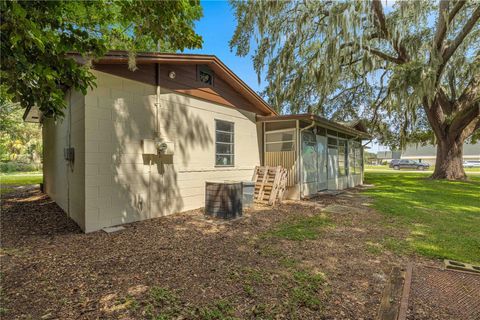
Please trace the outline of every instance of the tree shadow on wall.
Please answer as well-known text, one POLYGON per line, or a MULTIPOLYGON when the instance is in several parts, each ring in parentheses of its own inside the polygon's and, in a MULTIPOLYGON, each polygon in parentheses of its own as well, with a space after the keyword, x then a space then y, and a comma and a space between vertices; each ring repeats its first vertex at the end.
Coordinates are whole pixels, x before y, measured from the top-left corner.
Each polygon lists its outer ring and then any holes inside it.
MULTIPOLYGON (((192 114, 188 107, 182 106, 180 101, 173 100, 169 102, 163 101, 157 112, 155 105, 155 93, 149 90, 143 96, 119 98, 114 99, 112 112, 113 122, 112 144, 114 148, 112 155, 114 176, 112 196, 112 212, 105 214, 105 219, 100 218, 102 224, 113 225, 162 216, 173 213, 182 211, 185 206, 178 179, 178 165, 187 166, 194 156, 195 150, 210 148, 214 141, 208 125, 200 116, 192 114), (155 132, 159 128, 161 138, 175 143, 175 150, 173 155, 149 155, 143 153, 142 139, 155 139, 155 132)), ((102 217, 102 208, 99 215, 102 217)))

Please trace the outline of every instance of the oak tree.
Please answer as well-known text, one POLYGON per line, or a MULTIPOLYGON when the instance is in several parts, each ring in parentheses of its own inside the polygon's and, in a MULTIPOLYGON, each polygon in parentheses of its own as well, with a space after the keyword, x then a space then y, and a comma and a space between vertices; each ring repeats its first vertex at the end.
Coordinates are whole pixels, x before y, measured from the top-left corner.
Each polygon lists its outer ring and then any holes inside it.
POLYGON ((65 106, 64 92, 67 87, 84 92, 95 84, 95 79, 88 65, 78 65, 68 54, 72 52, 80 53, 88 61, 102 56, 109 50, 121 49, 129 51, 131 58, 130 68, 135 68, 134 59, 136 52, 141 50, 150 51, 159 49, 163 51, 174 51, 201 47, 202 38, 194 32, 194 22, 202 17, 202 9, 198 0, 160 1, 122 0, 70 1, 66 0, 50 1, 37 0, 19 1, 7 1, 1 0, 0 5, 1 22, 0 31, 1 42, 0 77, 2 91, 7 93, 9 99, 19 103, 25 108, 35 105, 48 117, 62 117, 65 106))
POLYGON ((264 78, 267 84, 264 94, 280 112, 310 112, 338 120, 349 120, 360 116, 368 119, 373 132, 383 142, 400 148, 411 142, 432 142, 437 144, 437 158, 433 178, 462 179, 466 177, 462 164, 462 149, 465 141, 478 137, 480 124, 480 1, 398 1, 392 6, 385 6, 385 0, 363 1, 232 1, 237 21, 236 30, 230 44, 238 55, 247 56, 254 42, 253 63, 260 79, 264 78))

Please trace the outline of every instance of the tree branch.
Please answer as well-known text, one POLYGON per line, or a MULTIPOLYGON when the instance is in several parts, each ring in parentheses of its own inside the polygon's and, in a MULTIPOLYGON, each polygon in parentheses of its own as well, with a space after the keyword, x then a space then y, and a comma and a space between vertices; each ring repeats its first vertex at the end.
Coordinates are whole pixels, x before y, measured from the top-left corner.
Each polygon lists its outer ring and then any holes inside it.
POLYGON ((400 58, 401 57, 394 57, 387 54, 377 49, 369 47, 370 46, 363 45, 362 48, 379 57, 387 61, 389 61, 397 64, 401 64, 405 63, 405 60, 400 58))
POLYGON ((466 37, 470 32, 480 18, 480 4, 478 6, 466 23, 459 34, 458 34, 456 38, 447 45, 442 55, 443 60, 442 64, 445 65, 450 58, 466 37))
POLYGON ((463 110, 456 115, 451 124, 449 132, 456 139, 464 139, 468 137, 473 132, 473 128, 476 127, 476 123, 472 126, 472 122, 476 122, 480 118, 480 103, 475 103, 470 105, 467 109, 463 110), (472 130, 472 132, 468 132, 467 128, 472 130))
POLYGON ((480 129, 480 116, 477 116, 476 119, 473 119, 470 124, 468 124, 462 132, 459 138, 460 138, 460 141, 464 141, 476 131, 476 130, 480 129))
POLYGON ((437 90, 436 99, 443 111, 446 115, 451 115, 454 110, 453 106, 448 97, 443 89, 444 88, 439 87, 437 90))
POLYGON ((365 45, 361 45, 357 43, 351 42, 347 43, 345 43, 340 46, 340 50, 346 47, 354 47, 356 46, 365 50, 383 59, 384 60, 398 64, 402 64, 406 62, 404 60, 397 57, 392 56, 375 48, 371 48, 370 46, 365 45))
POLYGON ((399 57, 395 59, 399 61, 405 62, 409 60, 409 56, 405 47, 397 39, 393 39, 387 28, 386 20, 382 5, 381 0, 372 0, 372 8, 374 15, 377 18, 373 21, 379 30, 381 38, 390 41, 390 42, 397 53, 399 57))
POLYGON ((470 81, 458 99, 457 103, 456 104, 456 108, 459 112, 463 110, 470 105, 473 104, 480 102, 480 75, 475 75, 470 81))
POLYGON ((453 69, 452 69, 449 74, 448 76, 450 91, 451 97, 451 101, 456 101, 457 97, 455 85, 455 73, 453 69))
POLYGON ((426 96, 422 101, 423 106, 429 122, 436 136, 440 139, 445 136, 445 130, 444 132, 445 127, 444 122, 445 118, 441 109, 439 105, 435 100, 431 104, 426 96))
POLYGON ((380 0, 375 0, 373 1, 372 2, 372 7, 374 14, 376 18, 375 23, 378 28, 380 32, 385 38, 390 38, 389 34, 388 29, 386 25, 386 19, 384 13, 382 4, 380 0))
POLYGON ((447 20, 445 19, 447 11, 448 10, 450 1, 448 0, 441 0, 439 6, 437 28, 436 33, 434 39, 434 47, 437 51, 441 50, 446 34, 448 27, 454 18, 461 8, 465 5, 466 1, 458 1, 448 15, 447 20))

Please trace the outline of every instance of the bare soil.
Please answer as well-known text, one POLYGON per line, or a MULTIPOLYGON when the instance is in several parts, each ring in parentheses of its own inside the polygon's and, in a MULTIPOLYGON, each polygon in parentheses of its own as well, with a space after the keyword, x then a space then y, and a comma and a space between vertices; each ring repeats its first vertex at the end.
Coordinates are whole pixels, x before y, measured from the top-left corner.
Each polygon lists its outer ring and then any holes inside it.
POLYGON ((206 219, 200 210, 129 224, 125 230, 109 234, 102 231, 85 234, 46 196, 35 190, 7 195, 1 202, 1 319, 248 319, 375 319, 384 285, 393 265, 405 266, 407 261, 438 266, 441 262, 415 256, 398 255, 382 246, 386 238, 406 238, 404 231, 386 227, 382 222, 386 218, 369 207, 370 200, 356 189, 336 196, 325 196, 309 201, 285 203, 275 208, 258 207, 245 213, 243 218, 228 222, 206 219), (274 231, 316 216, 326 217, 328 223, 316 229, 316 236, 299 240, 291 240, 274 231))

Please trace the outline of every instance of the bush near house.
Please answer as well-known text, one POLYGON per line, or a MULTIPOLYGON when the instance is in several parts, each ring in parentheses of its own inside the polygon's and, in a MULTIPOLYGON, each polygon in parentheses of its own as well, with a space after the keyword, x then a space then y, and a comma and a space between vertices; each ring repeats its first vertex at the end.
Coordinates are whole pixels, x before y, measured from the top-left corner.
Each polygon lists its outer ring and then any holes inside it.
POLYGON ((38 171, 42 169, 42 164, 40 163, 32 163, 12 162, 1 162, 0 165, 0 172, 3 173, 25 172, 27 172, 38 171))

